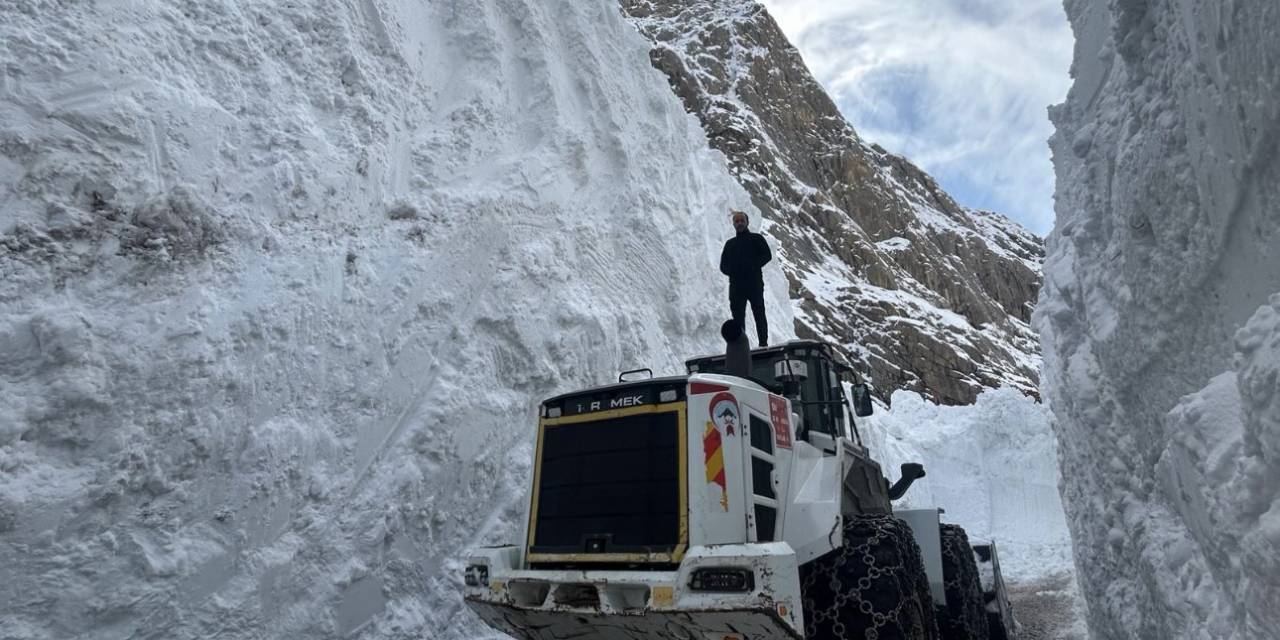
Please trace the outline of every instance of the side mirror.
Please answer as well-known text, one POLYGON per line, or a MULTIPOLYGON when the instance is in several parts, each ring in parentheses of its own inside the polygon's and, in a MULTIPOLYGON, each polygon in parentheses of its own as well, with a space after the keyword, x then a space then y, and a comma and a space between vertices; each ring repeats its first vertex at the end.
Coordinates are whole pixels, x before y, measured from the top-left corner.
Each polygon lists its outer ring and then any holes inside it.
POLYGON ((901 476, 899 481, 889 488, 889 496, 890 500, 897 500, 901 498, 915 481, 926 476, 923 465, 919 463, 904 463, 900 466, 901 472, 901 476))
POLYGON ((867 417, 873 414, 873 407, 871 394, 868 387, 865 383, 860 383, 852 387, 854 410, 856 417, 867 417))

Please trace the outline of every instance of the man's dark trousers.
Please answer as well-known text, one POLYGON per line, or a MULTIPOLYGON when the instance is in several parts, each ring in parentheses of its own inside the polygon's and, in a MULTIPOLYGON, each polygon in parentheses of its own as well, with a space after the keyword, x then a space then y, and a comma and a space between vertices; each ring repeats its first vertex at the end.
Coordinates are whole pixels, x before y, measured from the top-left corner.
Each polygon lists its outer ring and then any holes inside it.
POLYGON ((753 284, 741 285, 731 280, 729 290, 729 298, 732 317, 745 325, 745 306, 750 302, 755 326, 757 331, 759 345, 766 345, 768 336, 767 320, 765 314, 762 284, 753 286, 753 284))

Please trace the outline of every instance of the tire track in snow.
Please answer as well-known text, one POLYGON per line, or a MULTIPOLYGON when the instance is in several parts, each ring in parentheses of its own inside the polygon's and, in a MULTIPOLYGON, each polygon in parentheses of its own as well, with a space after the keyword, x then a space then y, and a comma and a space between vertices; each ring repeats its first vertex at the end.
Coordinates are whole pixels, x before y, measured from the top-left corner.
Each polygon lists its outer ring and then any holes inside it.
MULTIPOLYGON (((403 384, 413 386, 415 380, 422 380, 415 390, 392 390, 387 395, 393 397, 408 393, 409 398, 391 422, 379 421, 382 433, 380 438, 373 434, 361 434, 359 438, 355 477, 346 498, 352 499, 368 479, 371 469, 401 437, 433 391, 439 379, 441 361, 456 352, 463 343, 455 339, 458 328, 475 325, 478 304, 484 300, 499 272, 497 257, 502 251, 512 246, 513 233, 523 229, 541 229, 538 225, 508 221, 504 211, 482 224, 469 227, 458 235, 441 241, 441 245, 455 248, 439 266, 427 267, 429 271, 470 276, 442 288, 440 281, 432 282, 432 288, 461 292, 467 296, 466 303, 450 325, 442 328, 427 348, 408 346, 397 356, 393 372, 387 377, 390 385, 403 384), (376 438, 378 444, 362 456, 359 452, 370 437, 376 438), (469 247, 484 247, 485 251, 479 255, 462 253, 469 247), (425 378, 415 377, 415 372, 428 372, 425 378)), ((400 307, 406 309, 417 309, 426 297, 426 285, 419 287, 400 307)))
MULTIPOLYGON (((445 327, 428 348, 425 367, 419 366, 423 359, 411 345, 398 355, 393 373, 387 377, 391 386, 412 379, 411 363, 416 371, 425 368, 428 373, 418 391, 409 391, 411 396, 384 431, 376 446, 361 459, 360 449, 368 436, 361 433, 357 446, 357 470, 347 498, 352 499, 366 481, 371 467, 403 433, 412 416, 417 413, 437 382, 443 347, 450 353, 456 350, 457 342, 450 339, 458 326, 473 324, 476 304, 485 296, 471 295, 455 322, 445 327), (446 348, 452 343, 453 348, 446 348)), ((496 274, 493 262, 500 248, 507 245, 508 237, 503 233, 501 241, 481 242, 482 237, 491 236, 498 226, 495 221, 489 225, 478 225, 467 229, 457 237, 448 238, 440 244, 455 248, 441 266, 427 270, 443 273, 473 275, 454 286, 441 287, 450 291, 473 292, 488 290, 496 274), (458 248, 484 246, 488 250, 481 256, 460 254, 458 248), (476 267, 481 265, 484 276, 476 276, 476 267)), ((426 286, 419 286, 411 302, 407 298, 401 308, 416 308, 425 299, 426 286)), ((401 393, 393 389, 388 395, 395 396, 401 393)), ((381 420, 374 430, 387 423, 381 420)))

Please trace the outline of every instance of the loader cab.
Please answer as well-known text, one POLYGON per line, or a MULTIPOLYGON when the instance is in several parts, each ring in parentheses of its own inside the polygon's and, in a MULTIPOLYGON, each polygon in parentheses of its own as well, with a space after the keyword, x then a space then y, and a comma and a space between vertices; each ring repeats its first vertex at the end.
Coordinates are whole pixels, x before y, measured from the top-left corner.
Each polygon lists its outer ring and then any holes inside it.
MULTIPOLYGON (((751 371, 747 378, 774 393, 788 398, 793 413, 798 414, 796 439, 805 442, 819 452, 818 459, 796 460, 797 468, 812 464, 816 470, 832 464, 840 468, 836 471, 818 470, 817 475, 838 474, 842 486, 839 512, 848 515, 892 512, 888 483, 878 462, 873 459, 862 441, 857 419, 871 415, 871 398, 868 388, 838 356, 831 344, 813 340, 796 340, 780 345, 751 350, 751 371)), ((727 374, 725 356, 715 355, 690 359, 685 363, 690 374, 727 374)), ((806 543, 793 540, 793 546, 805 549, 806 543)))
MULTIPOLYGON (((861 439, 855 418, 871 415, 870 393, 850 367, 839 360, 830 344, 811 340, 797 340, 780 345, 756 349, 751 352, 751 380, 775 393, 790 398, 793 410, 801 416, 798 437, 826 445, 821 448, 827 449, 843 436, 861 446, 861 439), (845 383, 852 385, 852 399, 845 393, 845 383)), ((686 364, 689 373, 726 373, 725 356, 715 355, 689 359, 686 364)))

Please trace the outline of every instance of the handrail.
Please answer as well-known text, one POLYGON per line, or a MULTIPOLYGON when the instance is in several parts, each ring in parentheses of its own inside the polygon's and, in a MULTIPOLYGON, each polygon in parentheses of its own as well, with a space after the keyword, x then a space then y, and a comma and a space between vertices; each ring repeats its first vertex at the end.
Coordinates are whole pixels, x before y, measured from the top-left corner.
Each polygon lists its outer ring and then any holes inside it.
POLYGON ((645 367, 621 372, 618 377, 618 383, 625 382, 624 377, 629 374, 645 372, 649 373, 649 379, 653 379, 653 371, 649 368, 645 367))

